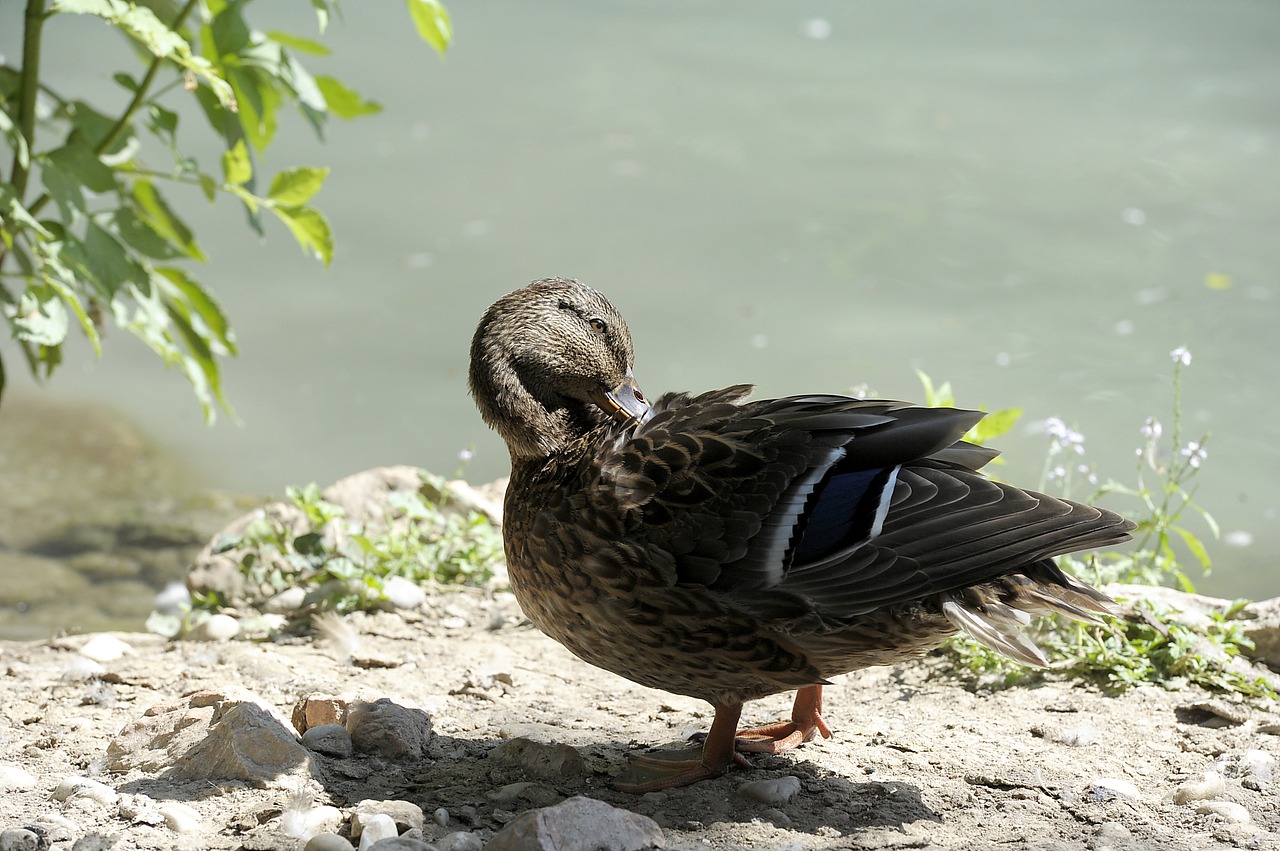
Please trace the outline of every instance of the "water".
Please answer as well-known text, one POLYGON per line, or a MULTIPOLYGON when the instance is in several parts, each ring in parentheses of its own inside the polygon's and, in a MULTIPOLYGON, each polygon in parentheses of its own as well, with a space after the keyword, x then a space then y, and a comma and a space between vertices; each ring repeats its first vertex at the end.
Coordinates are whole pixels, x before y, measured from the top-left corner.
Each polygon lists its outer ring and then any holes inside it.
MULTIPOLYGON (((45 393, 106 402, 132 412, 160 441, 188 457, 210 487, 278 493, 286 483, 325 482, 376 464, 411 463, 452 473, 465 446, 477 449, 466 475, 481 481, 505 472, 505 450, 480 422, 465 391, 466 348, 476 319, 494 297, 542 275, 574 275, 604 290, 628 316, 638 348, 637 376, 648 394, 755 380, 762 394, 846 390, 864 381, 886 397, 921 398, 913 367, 955 384, 961 405, 1025 408, 1024 427, 1056 414, 1080 429, 1101 472, 1130 479, 1140 423, 1152 414, 1168 420, 1172 349, 1183 344, 1195 355, 1184 382, 1186 440, 1213 432, 1198 495, 1238 546, 1213 545, 1218 568, 1201 588, 1225 595, 1273 596, 1280 543, 1272 481, 1280 469, 1275 328, 1280 317, 1280 7, 1269 0, 1074 2, 1028 8, 993 2, 646 2, 453 2, 457 42, 443 63, 415 39, 402 6, 351 6, 332 32, 334 58, 308 62, 385 104, 381 116, 332 127, 322 147, 294 120, 268 158, 271 166, 329 163, 335 171, 318 200, 337 230, 336 260, 328 271, 303 258, 281 227, 257 245, 232 202, 186 199, 212 264, 197 271, 233 316, 243 355, 226 366, 226 388, 244 424, 205 429, 185 385, 139 345, 115 332, 100 363, 80 345, 45 393)), ((83 32, 76 47, 48 45, 46 63, 94 91, 111 92, 95 21, 55 22, 83 32)), ((1035 484, 1047 441, 1026 427, 1004 439, 1007 480, 1035 484)), ((307 3, 252 6, 258 26, 313 34, 307 3)), ((20 3, 0 8, 0 50, 14 57, 20 3)), ((5 349, 17 394, 32 394, 11 346, 5 349)))

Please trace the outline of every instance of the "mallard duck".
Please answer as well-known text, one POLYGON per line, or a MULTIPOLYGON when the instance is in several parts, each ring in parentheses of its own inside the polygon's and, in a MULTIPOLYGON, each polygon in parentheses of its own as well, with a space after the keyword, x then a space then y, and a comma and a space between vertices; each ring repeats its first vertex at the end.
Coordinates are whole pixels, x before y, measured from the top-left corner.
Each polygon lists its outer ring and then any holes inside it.
POLYGON ((703 748, 635 756, 613 785, 632 793, 671 788, 720 775, 749 752, 781 753, 830 730, 822 716, 822 689, 837 674, 920 656, 959 630, 1028 665, 1046 665, 1044 656, 1022 631, 1033 613, 1051 612, 1090 622, 1109 610, 1110 598, 1057 568, 1052 556, 1125 541, 1134 525, 1112 512, 1012 487, 977 472, 997 453, 962 440, 983 413, 822 394, 746 402, 748 384, 697 394, 669 393, 650 403, 632 375, 633 344, 625 319, 604 296, 574 279, 539 280, 500 298, 486 311, 472 340, 469 385, 482 417, 506 442, 512 461, 503 528, 511 587, 529 620, 580 658, 637 683, 705 700, 715 708, 703 748), (791 719, 746 731, 736 729, 744 701, 795 689, 791 719))

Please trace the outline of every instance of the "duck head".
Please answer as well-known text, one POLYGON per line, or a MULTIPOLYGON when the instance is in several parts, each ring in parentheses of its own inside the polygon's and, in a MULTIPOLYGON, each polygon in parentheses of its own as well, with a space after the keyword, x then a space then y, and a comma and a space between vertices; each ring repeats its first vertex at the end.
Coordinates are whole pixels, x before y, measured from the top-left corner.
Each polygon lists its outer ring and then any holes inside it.
POLYGON ((485 313, 472 340, 469 386, 483 419, 505 439, 514 462, 549 456, 607 421, 644 422, 651 409, 632 376, 633 350, 629 330, 621 315, 603 295, 575 280, 553 278, 541 280, 501 297, 485 313))

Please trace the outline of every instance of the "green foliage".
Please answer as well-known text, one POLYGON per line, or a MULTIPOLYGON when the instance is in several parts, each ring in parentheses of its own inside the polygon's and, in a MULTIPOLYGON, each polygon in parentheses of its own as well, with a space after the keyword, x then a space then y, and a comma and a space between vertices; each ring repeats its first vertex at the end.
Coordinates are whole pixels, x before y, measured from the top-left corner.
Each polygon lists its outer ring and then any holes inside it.
MULTIPOLYGON (((1116 691, 1148 682, 1175 690, 1188 684, 1257 698, 1280 699, 1272 684, 1232 661, 1253 647, 1236 618, 1247 601, 1191 619, 1182 612, 1160 608, 1149 600, 1137 600, 1126 618, 1107 625, 1064 624, 1055 618, 1041 618, 1031 628, 1057 671, 1089 680, 1116 691)), ((1181 369, 1190 363, 1190 354, 1182 348, 1174 351, 1172 444, 1162 443, 1163 427, 1152 417, 1142 427, 1143 444, 1137 451, 1136 485, 1128 486, 1110 480, 1096 489, 1093 499, 1116 494, 1136 500, 1140 511, 1133 550, 1097 552, 1086 561, 1073 557, 1061 558, 1065 568, 1096 584, 1116 582, 1143 585, 1172 584, 1182 591, 1195 590, 1184 566, 1188 555, 1206 575, 1212 566, 1206 545, 1184 522, 1189 511, 1201 517, 1214 538, 1219 530, 1209 514, 1194 502, 1188 483, 1201 470, 1208 435, 1183 445, 1181 423, 1181 369)), ((966 636, 956 636, 945 649, 950 669, 964 678, 993 685, 1014 685, 1038 674, 966 636)), ((1055 418, 1045 424, 1051 438, 1041 490, 1056 489, 1068 497, 1080 476, 1096 484, 1092 468, 1083 462, 1084 437, 1055 418)))
POLYGON ((504 559, 501 533, 480 513, 452 508, 432 495, 449 493, 442 480, 432 476, 419 491, 392 491, 388 499, 391 509, 383 520, 362 525, 347 520, 342 509, 324 500, 317 485, 287 489, 287 497, 305 518, 300 531, 297 526, 266 514, 249 525, 240 536, 228 536, 216 544, 218 552, 236 552, 241 569, 253 587, 275 593, 297 585, 313 592, 314 607, 342 612, 378 607, 385 599, 384 586, 389 577, 399 577, 416 582, 483 585, 493 577, 494 567, 504 559))
MULTIPOLYGON (((197 238, 166 195, 171 186, 197 186, 211 204, 222 194, 238 199, 254 232, 264 235, 263 210, 283 224, 304 252, 329 265, 334 253, 329 221, 312 203, 329 172, 321 167, 288 167, 268 179, 261 158, 275 137, 282 108, 294 106, 320 137, 329 118, 352 119, 381 109, 332 77, 311 75, 296 55, 327 56, 326 46, 301 36, 254 31, 245 17, 248 0, 152 0, 141 4, 116 0, 28 0, 24 17, 22 66, 0 65, 0 143, 12 153, 12 166, 0 182, 0 309, 34 376, 46 380, 60 363, 73 319, 100 355, 103 327, 109 317, 186 375, 210 422, 217 408, 231 410, 223 393, 219 359, 236 354, 235 337, 216 298, 181 263, 206 261, 197 238), (111 75, 125 93, 124 107, 87 103, 57 89, 39 64, 44 37, 57 38, 66 15, 93 16, 132 41, 141 65, 111 75), (203 167, 179 141, 179 114, 167 100, 192 96, 223 150, 218 174, 203 167)), ((447 12, 437 0, 407 0, 408 9, 421 38, 443 55, 453 34, 447 12)), ((337 0, 310 0, 323 33, 337 0)), ((4 388, 4 362, 0 358, 0 395, 4 388)))
MULTIPOLYGON (((979 445, 983 445, 1007 433, 1015 426, 1023 411, 1018 408, 1008 408, 989 413, 966 433, 964 440, 979 445)), ((950 382, 945 382, 936 389, 930 377, 917 368, 916 373, 923 387, 926 407, 955 407, 955 398, 950 382)), ((1003 463, 998 457, 993 463, 1003 463)), ((986 412, 985 406, 978 409, 986 412)))

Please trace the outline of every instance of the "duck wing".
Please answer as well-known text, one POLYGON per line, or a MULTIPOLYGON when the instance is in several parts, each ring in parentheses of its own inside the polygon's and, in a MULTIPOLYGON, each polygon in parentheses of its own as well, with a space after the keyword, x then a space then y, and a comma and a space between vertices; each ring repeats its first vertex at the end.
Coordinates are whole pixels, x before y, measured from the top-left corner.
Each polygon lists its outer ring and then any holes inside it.
MULTIPOLYGON (((984 415, 980 412, 915 406, 899 402, 816 395, 739 404, 749 388, 737 387, 698 396, 670 395, 655 403, 653 418, 618 441, 600 461, 600 473, 637 520, 632 532, 673 554, 675 584, 700 586, 723 595, 727 604, 764 618, 814 620, 831 629, 876 609, 967 589, 1025 568, 1083 597, 1052 608, 1086 619, 1106 598, 1063 574, 1045 560, 1057 554, 1122 541, 1130 524, 1112 513, 993 482, 977 471, 997 453, 962 441, 963 434, 984 415)), ((983 607, 984 601, 970 601, 959 608, 983 607)), ((1056 604, 1062 594, 1040 595, 1056 604)))

